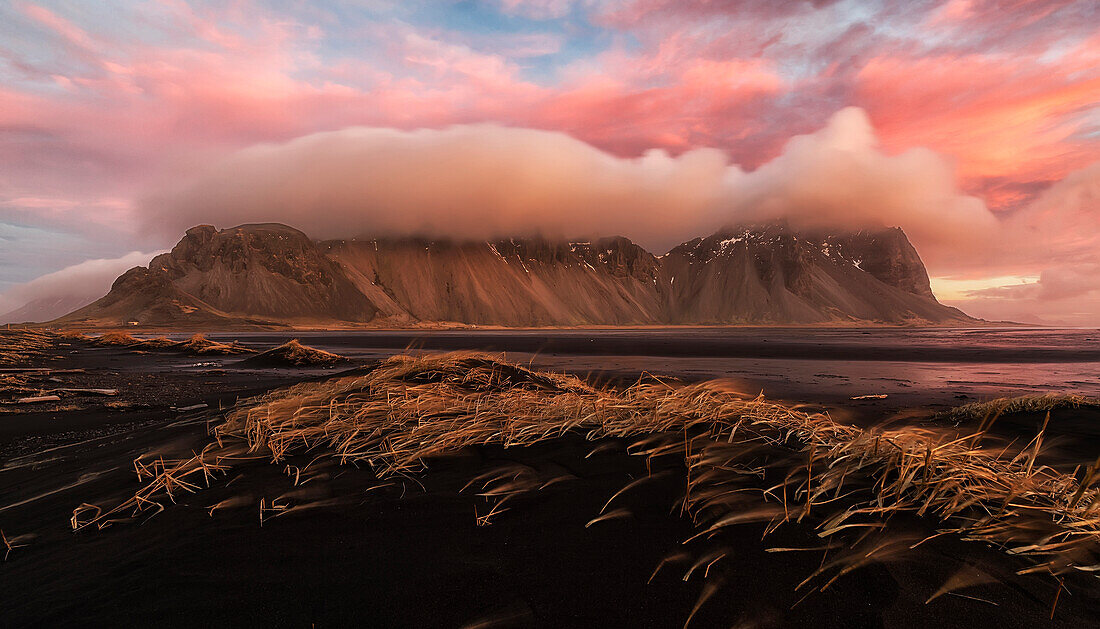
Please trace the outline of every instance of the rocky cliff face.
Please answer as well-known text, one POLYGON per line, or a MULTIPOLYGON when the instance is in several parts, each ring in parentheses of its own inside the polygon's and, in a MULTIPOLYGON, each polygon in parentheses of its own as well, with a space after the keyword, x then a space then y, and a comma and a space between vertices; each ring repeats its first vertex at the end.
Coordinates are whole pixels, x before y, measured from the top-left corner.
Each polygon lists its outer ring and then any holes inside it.
POLYGON ((591 242, 560 242, 534 238, 467 243, 410 239, 348 240, 313 242, 302 232, 277 224, 246 225, 220 231, 208 225, 192 228, 172 251, 120 277, 106 297, 61 319, 120 324, 128 319, 157 325, 268 321, 307 324, 368 323, 399 326, 429 321, 522 327, 531 326, 866 322, 873 323, 966 323, 973 319, 934 300, 921 259, 900 229, 835 234, 799 234, 781 223, 730 228, 685 243, 659 258, 624 237, 606 238, 591 242))
POLYGON ((379 311, 354 285, 339 266, 324 255, 318 246, 300 231, 277 223, 242 226, 219 231, 207 224, 190 229, 171 252, 154 258, 150 264, 150 270, 163 272, 176 287, 221 311, 282 319, 309 318, 327 318, 351 321, 370 321, 379 311))
POLYGON ((654 288, 660 270, 654 256, 623 237, 598 241, 566 243, 536 239, 473 243, 430 242, 406 240, 333 241, 322 244, 328 256, 341 263, 363 293, 370 296, 389 315, 399 319, 472 323, 481 325, 534 326, 602 324, 615 325, 646 324, 659 319, 661 307, 654 288))
POLYGON ((816 237, 832 255, 849 262, 886 284, 925 298, 934 299, 926 270, 917 252, 901 229, 895 227, 876 231, 863 230, 845 235, 820 236, 816 237))
POLYGON ((170 276, 162 270, 136 266, 117 278, 108 294, 96 302, 62 317, 59 321, 72 322, 89 320, 100 321, 110 325, 124 325, 132 321, 150 324, 175 325, 218 325, 235 323, 235 318, 181 290, 174 284, 170 276))
POLYGON ((891 229, 828 235, 796 232, 783 223, 726 228, 706 238, 698 238, 678 246, 660 260, 671 290, 668 304, 669 320, 675 323, 817 323, 857 321, 876 323, 959 323, 972 320, 962 312, 939 304, 932 294, 923 264, 901 230, 891 229))

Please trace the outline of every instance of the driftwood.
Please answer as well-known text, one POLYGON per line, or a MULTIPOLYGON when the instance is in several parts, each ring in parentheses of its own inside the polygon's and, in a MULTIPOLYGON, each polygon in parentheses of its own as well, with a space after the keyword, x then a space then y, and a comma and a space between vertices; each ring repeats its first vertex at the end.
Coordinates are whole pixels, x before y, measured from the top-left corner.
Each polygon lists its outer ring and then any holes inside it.
POLYGON ((42 395, 44 396, 25 397, 16 399, 15 402, 21 404, 27 403, 48 402, 60 401, 62 399, 57 395, 42 395))
POLYGON ((209 405, 205 403, 201 403, 183 407, 174 409, 179 412, 183 412, 200 409, 207 408, 209 405))
POLYGON ((63 393, 82 394, 106 396, 114 396, 118 395, 118 389, 86 388, 57 388, 49 391, 48 393, 63 393))
POLYGON ((80 368, 74 369, 57 369, 41 367, 9 367, 5 368, 0 368, 0 373, 26 373, 49 374, 62 374, 85 373, 85 369, 80 368))

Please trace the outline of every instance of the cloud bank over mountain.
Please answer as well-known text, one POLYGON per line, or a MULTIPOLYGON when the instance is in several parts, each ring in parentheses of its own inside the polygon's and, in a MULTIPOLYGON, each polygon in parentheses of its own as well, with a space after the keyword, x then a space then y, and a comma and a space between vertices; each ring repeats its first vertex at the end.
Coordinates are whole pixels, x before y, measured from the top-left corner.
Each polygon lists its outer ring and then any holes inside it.
POLYGON ((751 171, 731 162, 726 152, 705 147, 674 155, 656 148, 636 158, 618 157, 562 133, 482 124, 410 131, 362 127, 308 135, 285 143, 257 145, 236 153, 189 180, 160 189, 142 202, 147 226, 170 236, 202 221, 224 225, 275 220, 295 226, 318 238, 419 235, 464 240, 539 234, 558 238, 622 234, 657 252, 725 225, 785 218, 795 227, 841 230, 899 225, 911 237, 934 276, 968 278, 984 276, 1039 277, 1032 289, 976 289, 967 294, 987 316, 1048 322, 1089 320, 1089 316, 1051 317, 1052 310, 1066 310, 1065 299, 1090 297, 1097 288, 1092 271, 1100 262, 1100 162, 1075 172, 1011 214, 994 214, 981 200, 959 190, 952 161, 921 147, 893 155, 883 151, 865 111, 850 106, 835 113, 818 132, 792 137, 776 158, 751 171))
POLYGON ((465 125, 413 131, 360 127, 310 135, 282 144, 264 144, 240 151, 188 183, 152 195, 143 204, 148 222, 173 234, 202 221, 223 225, 271 221, 293 225, 318 238, 417 234, 458 239, 480 239, 536 234, 559 237, 622 234, 658 252, 728 224, 786 218, 795 226, 843 229, 900 225, 933 262, 950 263, 959 244, 971 245, 1000 228, 998 219, 978 200, 956 190, 950 163, 928 150, 916 149, 892 156, 882 152, 866 115, 859 108, 846 108, 833 115, 819 132, 792 138, 778 157, 754 171, 745 171, 718 149, 695 149, 675 156, 656 148, 637 158, 617 157, 562 133, 487 125, 465 125))
POLYGON ((28 282, 14 286, 0 295, 0 323, 49 320, 92 302, 106 294, 117 277, 130 268, 147 265, 153 256, 163 252, 145 252, 135 251, 118 258, 88 260, 39 277, 28 282))
MULTIPOLYGON (((676 204, 681 216, 705 223, 723 210, 751 209, 762 194, 769 208, 806 200, 825 219, 854 198, 882 205, 864 210, 881 217, 903 216, 936 275, 995 286, 998 278, 1035 283, 1044 270, 1072 261, 1075 237, 1056 226, 1078 224, 1095 233, 1095 201, 1075 201, 1100 148, 1100 65, 1099 4, 1088 0, 1007 3, 994 0, 835 2, 672 2, 668 0, 501 0, 497 2, 376 1, 361 3, 179 2, 88 4, 31 0, 0 4, 0 45, 7 68, 0 82, 0 238, 10 235, 0 287, 82 260, 174 243, 167 224, 153 243, 135 227, 151 219, 136 201, 152 188, 255 144, 290 145, 303 138, 358 127, 412 131, 482 124, 559 133, 625 162, 616 185, 566 184, 560 200, 597 197, 605 203, 579 217, 599 227, 592 215, 635 217, 621 206, 638 206, 639 232, 661 239, 663 223, 652 208, 676 204), (902 159, 821 158, 815 139, 805 161, 789 138, 815 134, 832 113, 856 105, 872 119, 884 154, 902 159), (650 176, 688 180, 696 176, 708 186, 651 195, 622 189, 651 191, 650 176), (1048 207, 1074 207, 1032 233, 1015 227, 1044 213, 1042 197, 1048 207), (1001 221, 993 231, 970 196, 977 197, 1001 221), (907 210, 915 198, 936 206, 921 214, 907 210), (878 174, 851 178, 853 162, 878 174), (1042 256, 1042 246, 1064 261, 1054 262, 1042 256), (925 215, 952 217, 943 226, 925 215), (951 238, 967 243, 948 251, 951 238), (871 187, 845 189, 853 180, 871 187)), ((1044 302, 1070 314, 1081 306, 1070 297, 1044 302)), ((580 162, 603 176, 606 158, 580 162)), ((532 178, 559 189, 550 169, 532 178)), ((462 209, 455 216, 481 222, 484 215, 462 209)), ((860 137, 855 114, 847 125, 852 139, 860 137)), ((503 176, 531 174, 516 165, 503 176)), ((510 227, 508 217, 487 227, 510 227)), ((398 215, 385 223, 404 227, 398 215)), ((539 189, 532 196, 556 198, 539 189)))
MULTIPOLYGON (((618 157, 560 132, 480 124, 410 131, 365 126, 308 135, 280 144, 260 144, 234 153, 189 178, 162 187, 143 198, 137 216, 146 229, 169 241, 191 225, 280 222, 300 228, 317 239, 417 235, 466 241, 534 234, 572 239, 620 233, 659 253, 690 238, 728 225, 785 219, 796 227, 838 231, 899 225, 910 236, 934 276, 1034 276, 1032 283, 971 289, 965 296, 986 317, 1052 322, 1050 310, 1064 310, 1069 298, 1087 305, 1096 297, 1095 269, 1100 265, 1100 239, 1094 227, 1100 219, 1100 163, 1077 171, 1007 218, 991 212, 981 200, 958 190, 952 162, 928 149, 912 149, 895 155, 883 151, 865 111, 850 106, 835 113, 818 132, 792 137, 776 158, 751 171, 731 162, 727 153, 711 147, 674 155, 657 148, 635 158, 618 157)), ((150 255, 136 252, 114 260, 92 260, 42 277, 0 295, 0 311, 68 291, 89 302, 104 293, 113 278, 130 266, 147 262, 150 255)))

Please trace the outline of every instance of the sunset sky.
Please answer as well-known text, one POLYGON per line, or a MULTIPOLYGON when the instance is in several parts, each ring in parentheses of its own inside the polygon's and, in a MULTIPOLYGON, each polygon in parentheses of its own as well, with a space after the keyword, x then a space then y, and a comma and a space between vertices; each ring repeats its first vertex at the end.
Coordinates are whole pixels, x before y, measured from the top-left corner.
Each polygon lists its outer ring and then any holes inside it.
POLYGON ((765 209, 849 226, 880 221, 905 228, 929 267, 938 297, 979 317, 1100 326, 1100 4, 1092 0, 807 1, 707 0, 260 1, 202 2, 181 0, 36 2, 0 0, 0 313, 57 286, 90 286, 80 268, 106 276, 174 243, 189 224, 206 221, 227 228, 235 220, 283 220, 319 238, 408 230, 479 236, 479 228, 620 232, 659 253, 677 242, 765 209))

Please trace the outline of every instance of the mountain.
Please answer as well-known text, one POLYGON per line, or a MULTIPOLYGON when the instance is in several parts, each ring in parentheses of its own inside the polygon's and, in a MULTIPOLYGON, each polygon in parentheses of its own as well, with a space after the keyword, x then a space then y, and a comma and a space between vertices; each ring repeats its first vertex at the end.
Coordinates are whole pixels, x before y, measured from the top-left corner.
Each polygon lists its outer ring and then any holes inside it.
POLYGON ((302 232, 281 224, 255 224, 220 230, 208 225, 191 228, 172 251, 122 275, 104 298, 61 318, 56 323, 111 326, 134 321, 143 325, 173 327, 260 325, 342 326, 347 325, 403 326, 443 323, 520 327, 602 325, 871 323, 884 324, 962 324, 976 321, 958 310, 936 302, 924 266, 903 232, 896 228, 830 234, 799 232, 779 222, 730 228, 682 244, 659 258, 622 236, 575 243, 536 238, 461 243, 410 238, 394 239, 312 241, 302 232))
POLYGON ((732 228, 678 245, 661 260, 671 291, 668 317, 669 323, 821 323, 853 320, 890 323, 944 323, 970 320, 962 311, 939 304, 932 293, 926 271, 915 249, 899 228, 832 235, 794 232, 781 222, 753 227, 732 228))
POLYGON ((223 312, 178 288, 164 270, 136 267, 127 271, 114 282, 110 291, 106 296, 57 320, 61 322, 75 321, 114 326, 124 325, 133 321, 156 325, 234 325, 239 322, 237 317, 223 312))
POLYGON ((324 254, 321 248, 300 231, 280 224, 256 224, 218 231, 208 224, 187 230, 181 241, 168 253, 155 257, 148 266, 152 272, 163 272, 174 287, 222 312, 245 313, 250 315, 277 319, 316 318, 363 322, 374 319, 378 312, 371 301, 351 282, 343 268, 324 254))
POLYGON ((339 241, 322 243, 327 255, 344 266, 362 292, 372 298, 385 313, 420 321, 448 321, 483 325, 536 326, 601 324, 614 325, 643 325, 662 319, 662 301, 655 289, 659 283, 660 267, 656 257, 625 238, 608 238, 593 242, 552 242, 540 239, 471 243, 457 243, 404 240, 339 241))
POLYGON ((94 296, 90 298, 82 295, 65 294, 67 295, 54 295, 34 299, 14 309, 0 315, 0 324, 45 321, 57 318, 78 308, 90 303, 95 300, 94 296))

